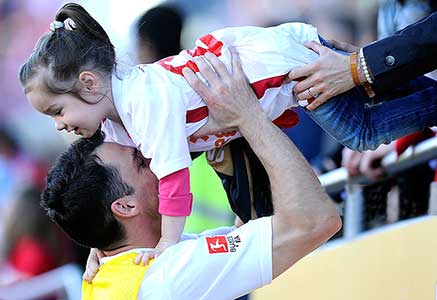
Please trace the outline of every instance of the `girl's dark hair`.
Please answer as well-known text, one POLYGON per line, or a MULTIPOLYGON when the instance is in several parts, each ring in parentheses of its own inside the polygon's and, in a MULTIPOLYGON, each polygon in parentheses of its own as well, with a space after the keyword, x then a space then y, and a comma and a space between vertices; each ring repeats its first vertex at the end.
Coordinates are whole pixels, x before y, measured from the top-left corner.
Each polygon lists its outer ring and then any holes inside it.
POLYGON ((57 94, 71 92, 77 95, 76 83, 81 72, 87 70, 97 72, 104 76, 110 75, 115 67, 115 50, 107 34, 97 21, 81 6, 75 3, 66 3, 56 14, 55 21, 63 22, 64 26, 60 28, 54 29, 46 33, 40 38, 35 47, 27 62, 21 66, 19 73, 20 82, 24 87, 40 70, 46 70, 42 79, 49 91, 57 94))

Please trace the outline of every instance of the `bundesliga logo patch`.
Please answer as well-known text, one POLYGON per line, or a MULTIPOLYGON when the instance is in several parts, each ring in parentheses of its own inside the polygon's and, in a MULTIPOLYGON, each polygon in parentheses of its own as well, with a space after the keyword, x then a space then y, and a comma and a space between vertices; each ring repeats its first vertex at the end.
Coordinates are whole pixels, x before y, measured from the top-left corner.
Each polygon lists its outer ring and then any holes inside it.
POLYGON ((236 252, 237 248, 239 247, 239 243, 241 242, 239 235, 238 235, 234 237, 230 236, 224 236, 206 237, 207 247, 208 245, 208 250, 210 254, 225 253, 232 252, 236 252))
POLYGON ((228 253, 229 252, 229 248, 226 236, 216 236, 214 237, 206 237, 207 247, 208 245, 208 250, 210 254, 224 253, 228 253))

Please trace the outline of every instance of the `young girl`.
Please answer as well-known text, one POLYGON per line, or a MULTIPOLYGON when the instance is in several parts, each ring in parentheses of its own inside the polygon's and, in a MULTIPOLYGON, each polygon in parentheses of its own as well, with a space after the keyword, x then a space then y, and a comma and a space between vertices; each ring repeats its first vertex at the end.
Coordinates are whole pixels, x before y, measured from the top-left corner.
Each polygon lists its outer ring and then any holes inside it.
MULTIPOLYGON (((158 253, 178 241, 184 226, 185 218, 191 211, 192 196, 190 192, 188 167, 191 163, 190 151, 204 151, 220 147, 229 141, 240 136, 238 132, 229 132, 197 138, 190 137, 208 121, 208 111, 204 102, 188 85, 182 75, 182 69, 186 67, 198 71, 192 58, 212 52, 230 68, 230 57, 229 46, 234 47, 239 54, 242 66, 267 115, 276 123, 292 125, 297 123, 296 115, 287 109, 297 105, 291 90, 294 83, 283 84, 283 80, 291 68, 307 64, 318 57, 315 53, 303 46, 303 42, 310 40, 319 41, 317 30, 308 24, 291 23, 269 28, 246 27, 222 29, 198 39, 196 49, 183 51, 179 55, 162 60, 154 64, 137 66, 121 73, 116 67, 114 48, 103 28, 78 4, 69 3, 63 6, 58 12, 49 32, 41 37, 29 59, 20 69, 20 79, 29 102, 37 110, 54 118, 57 130, 73 131, 84 137, 90 137, 101 127, 106 134, 108 141, 138 148, 146 158, 151 158, 150 168, 159 179, 159 210, 162 215, 162 236, 156 248, 158 253)), ((344 135, 350 132, 345 130, 344 135)))

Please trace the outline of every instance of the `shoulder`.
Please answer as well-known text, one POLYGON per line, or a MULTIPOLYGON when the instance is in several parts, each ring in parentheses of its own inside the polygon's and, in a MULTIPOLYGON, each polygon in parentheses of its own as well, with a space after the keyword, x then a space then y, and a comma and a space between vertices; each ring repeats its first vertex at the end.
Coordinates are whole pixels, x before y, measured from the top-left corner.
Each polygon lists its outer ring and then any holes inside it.
POLYGON ((245 294, 272 281, 271 223, 271 217, 252 221, 234 230, 215 231, 209 232, 207 236, 202 235, 182 242, 168 249, 152 264, 143 280, 141 291, 145 293, 150 297, 154 296, 158 293, 171 299, 177 295, 177 299, 235 299, 238 295, 245 294), (242 283, 238 286, 234 284, 237 280, 242 283), (197 275, 193 281, 193 274, 197 275))
POLYGON ((119 124, 110 120, 105 120, 102 124, 101 130, 105 133, 105 142, 109 142, 116 143, 126 146, 131 147, 136 147, 135 143, 134 143, 129 135, 125 129, 119 124))

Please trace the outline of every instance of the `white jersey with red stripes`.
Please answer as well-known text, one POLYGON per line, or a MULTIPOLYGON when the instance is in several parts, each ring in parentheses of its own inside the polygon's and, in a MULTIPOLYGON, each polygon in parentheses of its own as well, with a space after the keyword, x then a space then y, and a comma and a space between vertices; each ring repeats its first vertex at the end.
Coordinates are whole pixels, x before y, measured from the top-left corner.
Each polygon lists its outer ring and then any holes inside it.
POLYGON ((159 179, 191 165, 190 152, 210 150, 221 146, 231 140, 241 136, 237 131, 197 138, 189 138, 208 121, 208 111, 206 105, 199 95, 190 87, 181 74, 183 68, 188 67, 197 72, 197 67, 192 61, 193 57, 202 55, 206 52, 213 52, 231 70, 231 58, 229 47, 234 47, 239 54, 242 66, 245 73, 269 118, 279 125, 285 123, 293 126, 297 121, 296 114, 287 109, 297 104, 291 91, 294 83, 282 84, 284 78, 292 68, 302 66, 316 59, 317 55, 302 44, 307 41, 319 41, 317 29, 310 25, 299 23, 288 23, 268 28, 252 27, 237 27, 218 30, 197 40, 195 49, 183 51, 178 55, 164 59, 154 64, 140 65, 120 74, 114 74, 112 80, 112 91, 116 108, 124 126, 109 120, 105 121, 102 127, 108 140, 140 149, 144 157, 151 158, 151 169, 159 179))

